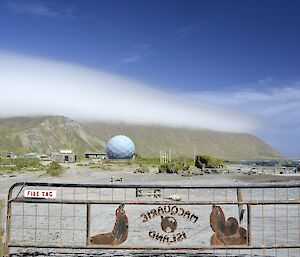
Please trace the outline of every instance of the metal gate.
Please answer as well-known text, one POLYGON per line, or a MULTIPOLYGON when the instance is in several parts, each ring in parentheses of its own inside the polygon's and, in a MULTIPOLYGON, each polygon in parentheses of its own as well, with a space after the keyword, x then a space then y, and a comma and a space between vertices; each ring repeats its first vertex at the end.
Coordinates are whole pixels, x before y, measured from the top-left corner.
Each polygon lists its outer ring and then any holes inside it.
POLYGON ((10 189, 8 195, 6 234, 6 256, 57 256, 61 255, 66 256, 111 256, 120 251, 125 255, 134 255, 141 256, 159 253, 184 255, 223 256, 300 256, 300 184, 280 183, 256 185, 212 186, 181 186, 102 184, 25 183, 14 184, 10 189))

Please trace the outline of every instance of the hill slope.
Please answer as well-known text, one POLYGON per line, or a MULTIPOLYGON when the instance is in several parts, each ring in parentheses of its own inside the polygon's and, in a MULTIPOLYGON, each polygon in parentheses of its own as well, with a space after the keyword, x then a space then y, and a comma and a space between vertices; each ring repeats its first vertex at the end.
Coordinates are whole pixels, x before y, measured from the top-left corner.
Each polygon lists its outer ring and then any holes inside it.
POLYGON ((47 116, 45 117, 18 117, 14 118, 0 119, 0 152, 9 151, 24 152, 33 151, 43 153, 49 153, 64 148, 71 148, 82 154, 87 149, 94 151, 103 148, 105 143, 97 138, 91 137, 88 131, 75 121, 65 117, 59 116, 47 116))
POLYGON ((175 128, 159 126, 152 126, 124 124, 118 124, 98 122, 84 123, 90 132, 104 140, 109 138, 114 135, 120 134, 124 134, 132 138, 136 146, 137 152, 142 156, 149 157, 158 156, 161 149, 170 149, 173 156, 188 156, 193 157, 195 148, 196 154, 205 153, 223 158, 234 159, 259 159, 280 158, 284 157, 280 153, 272 148, 254 135, 243 133, 235 133, 219 132, 201 129, 181 128, 175 128))
POLYGON ((9 151, 25 152, 32 151, 46 153, 58 150, 62 148, 73 148, 79 155, 88 150, 93 151, 104 151, 105 147, 105 142, 111 137, 118 134, 123 134, 132 138, 136 146, 137 153, 144 157, 158 157, 161 149, 170 149, 175 157, 183 156, 188 157, 193 157, 194 149, 199 153, 204 153, 230 159, 253 159, 282 158, 281 154, 253 135, 241 133, 228 133, 205 130, 184 128, 174 128, 158 126, 135 125, 98 122, 77 122, 68 118, 60 116, 47 116, 45 117, 20 117, 0 119, 0 152, 9 151))

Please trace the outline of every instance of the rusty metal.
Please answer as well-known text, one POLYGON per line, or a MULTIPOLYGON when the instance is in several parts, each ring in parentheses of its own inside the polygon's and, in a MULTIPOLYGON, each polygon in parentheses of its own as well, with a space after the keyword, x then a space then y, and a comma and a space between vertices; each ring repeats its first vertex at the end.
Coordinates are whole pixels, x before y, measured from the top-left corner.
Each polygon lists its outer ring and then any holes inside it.
MULTIPOLYGON (((10 229, 11 225, 11 204, 12 194, 14 187, 13 185, 9 190, 8 195, 7 211, 6 220, 6 242, 4 251, 7 256, 10 256, 10 248, 9 246, 11 237, 11 233, 10 229)), ((19 196, 19 193, 18 194, 19 196)))
MULTIPOLYGON (((242 204, 238 204, 239 218, 239 222, 240 224, 243 219, 243 217, 244 211, 243 206, 242 204)), ((243 189, 239 188, 237 190, 237 201, 240 202, 238 203, 243 202, 243 195, 242 190, 243 189)))
POLYGON ((212 246, 225 245, 245 245, 247 242, 247 230, 242 227, 240 227, 238 221, 233 217, 229 217, 226 222, 224 212, 220 206, 213 205, 211 214, 210 215, 210 225, 212 229, 215 233, 212 236, 210 242, 212 246))
POLYGON ((248 246, 251 246, 251 236, 252 228, 251 230, 252 225, 251 220, 251 205, 249 204, 247 204, 247 238, 248 246))
MULTIPOLYGON (((156 247, 145 247, 147 246, 139 247, 111 246, 107 246, 103 245, 99 246, 91 246, 93 245, 85 246, 74 246, 70 244, 71 245, 50 245, 52 244, 44 245, 40 245, 38 246, 34 244, 29 244, 23 245, 11 243, 9 246, 11 247, 28 248, 35 248, 68 249, 95 249, 118 250, 158 250, 162 249, 162 248, 156 247)), ((300 248, 300 244, 297 244, 293 245, 285 245, 255 246, 251 246, 251 247, 243 245, 218 246, 204 246, 200 248, 198 247, 168 247, 167 250, 206 250, 217 249, 224 250, 228 249, 237 250, 248 250, 253 249, 251 250, 266 249, 298 249, 300 248)), ((163 249, 164 250, 167 248, 163 248, 163 249)))
MULTIPOLYGON (((155 201, 154 203, 158 205, 168 204, 187 205, 214 205, 212 204, 221 205, 236 205, 240 204, 247 205, 247 204, 254 205, 289 205, 300 204, 299 200, 286 201, 286 200, 271 201, 265 200, 267 201, 242 201, 244 202, 232 201, 188 201, 182 202, 172 200, 174 201, 155 201)), ((86 204, 86 200, 62 200, 64 201, 59 200, 55 201, 51 200, 33 199, 16 198, 9 200, 18 203, 35 203, 70 204, 86 204)), ((135 201, 129 200, 125 201, 119 200, 89 200, 89 204, 101 204, 105 205, 110 204, 115 204, 138 205, 153 205, 153 202, 145 201, 135 201)))
POLYGON ((177 228, 177 222, 175 218, 171 216, 167 216, 165 217, 161 216, 161 229, 165 232, 170 233, 174 232, 177 228))
POLYGON ((86 207, 87 212, 86 217, 86 229, 87 233, 86 234, 86 244, 89 245, 90 243, 90 229, 91 231, 90 227, 91 213, 91 204, 87 204, 86 207))
POLYGON ((105 246, 106 245, 112 246, 119 245, 126 241, 128 236, 128 218, 126 214, 124 209, 124 205, 122 203, 117 209, 115 215, 116 213, 116 220, 113 228, 111 232, 97 234, 91 237, 88 244, 105 246))
POLYGON ((143 185, 139 184, 93 184, 63 183, 56 183, 34 182, 19 182, 12 185, 10 189, 12 190, 17 187, 23 186, 40 187, 52 187, 57 188, 61 187, 68 188, 103 188, 101 189, 108 188, 129 188, 133 189, 140 188, 148 188, 171 189, 239 189, 237 188, 246 189, 258 189, 267 188, 271 189, 278 188, 300 188, 300 183, 269 183, 259 184, 257 183, 244 185, 246 184, 224 185, 204 185, 198 186, 192 185, 188 186, 179 184, 180 185, 157 185, 147 184, 143 185))
POLYGON ((38 249, 65 249, 71 252, 76 249, 89 250, 163 250, 193 250, 218 251, 222 253, 250 253, 255 255, 261 250, 266 254, 280 256, 281 251, 285 250, 285 256, 299 256, 300 248, 300 210, 300 183, 281 183, 256 185, 202 186, 193 186, 177 185, 169 186, 147 185, 93 184, 35 183, 15 183, 10 189, 8 195, 6 227, 6 241, 7 249, 6 256, 11 256, 14 252, 29 248, 38 249), (56 199, 30 198, 24 198, 25 189, 48 190, 58 191, 56 199), (145 192, 159 190, 161 198, 146 194, 143 199, 137 195, 138 190, 145 192), (181 201, 176 201, 167 197, 177 194, 181 196, 181 201), (111 232, 104 233, 100 231, 108 231, 112 228, 111 232))
POLYGON ((4 204, 4 199, 0 199, 0 240, 1 238, 0 243, 0 248, 3 249, 3 243, 2 238, 4 234, 4 227, 3 229, 2 224, 3 212, 4 214, 3 210, 4 206, 5 202, 4 204))

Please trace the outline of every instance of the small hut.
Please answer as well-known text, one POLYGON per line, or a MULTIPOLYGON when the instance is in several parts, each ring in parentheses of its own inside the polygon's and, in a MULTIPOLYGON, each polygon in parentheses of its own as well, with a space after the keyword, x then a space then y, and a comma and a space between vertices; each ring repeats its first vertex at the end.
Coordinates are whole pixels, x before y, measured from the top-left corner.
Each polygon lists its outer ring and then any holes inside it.
POLYGON ((107 157, 106 153, 94 152, 85 152, 84 156, 86 157, 84 158, 91 159, 105 159, 107 157))

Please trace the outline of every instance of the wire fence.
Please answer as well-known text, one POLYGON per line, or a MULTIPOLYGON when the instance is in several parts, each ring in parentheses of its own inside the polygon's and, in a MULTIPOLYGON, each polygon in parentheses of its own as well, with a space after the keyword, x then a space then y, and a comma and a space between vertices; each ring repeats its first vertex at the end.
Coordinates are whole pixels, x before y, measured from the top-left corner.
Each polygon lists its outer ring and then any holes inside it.
POLYGON ((300 184, 279 184, 236 186, 186 186, 118 185, 24 183, 17 183, 9 189, 6 228, 6 256, 111 256, 115 255, 142 256, 147 250, 147 255, 160 256, 173 256, 176 252, 177 256, 236 256, 300 256, 300 184))

